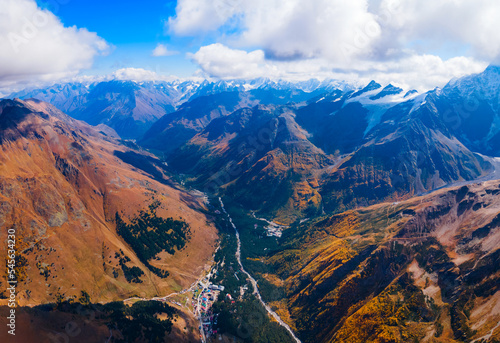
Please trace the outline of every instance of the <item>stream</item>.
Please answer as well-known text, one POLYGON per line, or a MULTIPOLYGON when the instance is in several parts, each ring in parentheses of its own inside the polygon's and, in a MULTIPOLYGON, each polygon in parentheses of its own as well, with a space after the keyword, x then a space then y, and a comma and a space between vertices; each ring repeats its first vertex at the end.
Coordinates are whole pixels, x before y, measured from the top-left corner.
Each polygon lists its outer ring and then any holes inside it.
POLYGON ((247 275, 251 282, 254 290, 253 294, 256 295, 259 300, 269 314, 283 327, 288 331, 297 343, 301 343, 301 341, 296 337, 294 333, 291 329, 279 316, 279 315, 274 312, 263 300, 257 286, 257 282, 244 268, 241 261, 241 242, 238 229, 225 209, 224 205, 221 198, 219 198, 220 203, 223 211, 227 216, 231 224, 235 231, 237 240, 237 246, 236 257, 239 264, 242 272, 247 275))

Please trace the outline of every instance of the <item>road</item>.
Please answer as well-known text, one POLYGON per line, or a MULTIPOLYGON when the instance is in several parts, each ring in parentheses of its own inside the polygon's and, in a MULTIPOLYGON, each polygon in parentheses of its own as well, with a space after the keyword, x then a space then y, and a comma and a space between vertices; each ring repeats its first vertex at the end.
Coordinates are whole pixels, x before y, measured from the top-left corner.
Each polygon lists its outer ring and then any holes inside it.
POLYGON ((202 285, 199 294, 197 298, 197 302, 195 314, 197 317, 199 321, 201 328, 200 333, 201 331, 201 337, 202 343, 206 343, 206 338, 203 326, 203 317, 201 309, 202 297, 203 299, 204 294, 203 292, 209 289, 209 285, 210 283, 209 281, 205 283, 203 280, 204 279, 210 280, 213 270, 213 265, 206 277, 203 277, 197 282, 202 285))
POLYGON ((235 231, 237 240, 237 246, 236 257, 241 270, 245 274, 246 274, 252 284, 254 290, 253 294, 256 295, 259 300, 269 314, 282 326, 288 331, 297 343, 301 343, 301 341, 296 337, 294 333, 291 329, 286 323, 282 321, 278 314, 275 313, 263 300, 257 286, 257 282, 244 268, 241 261, 241 242, 238 229, 233 222, 231 218, 225 209, 224 205, 221 198, 219 198, 220 203, 223 211, 227 216, 231 224, 235 231))
MULTIPOLYGON (((235 231, 237 240, 237 246, 236 257, 241 270, 249 279, 254 289, 253 293, 258 299, 270 315, 283 327, 288 331, 295 341, 297 343, 301 343, 289 326, 281 319, 277 313, 276 313, 264 302, 258 289, 257 281, 244 269, 241 260, 241 242, 238 229, 225 209, 222 199, 219 198, 222 210, 227 215, 228 219, 235 231)), ((183 294, 187 292, 192 291, 197 284, 200 283, 204 286, 200 290, 200 294, 197 300, 197 310, 194 316, 197 316, 200 323, 202 326, 201 302, 200 302, 202 291, 208 287, 202 280, 207 276, 202 276, 199 280, 195 281, 190 287, 179 292, 172 293, 161 297, 146 298, 134 297, 123 300, 124 302, 132 300, 155 301, 161 301, 178 294, 183 294)), ((203 328, 200 330, 202 342, 205 343, 206 339, 203 328)), ((211 269, 208 278, 209 278, 212 271, 211 269)))
MULTIPOLYGON (((202 316, 200 308, 201 308, 201 298, 202 290, 208 288, 207 284, 203 283, 203 279, 206 277, 210 278, 212 272, 212 268, 207 276, 203 275, 199 279, 192 283, 190 287, 180 291, 181 292, 176 292, 160 297, 147 298, 135 297, 128 298, 123 300, 123 302, 134 300, 151 301, 164 301, 168 298, 177 295, 186 293, 192 291, 197 285, 199 283, 203 285, 203 289, 200 289, 200 294, 197 300, 197 309, 195 315, 199 321, 202 327, 202 316)), ((200 331, 202 343, 206 343, 206 339, 203 328, 200 331)))

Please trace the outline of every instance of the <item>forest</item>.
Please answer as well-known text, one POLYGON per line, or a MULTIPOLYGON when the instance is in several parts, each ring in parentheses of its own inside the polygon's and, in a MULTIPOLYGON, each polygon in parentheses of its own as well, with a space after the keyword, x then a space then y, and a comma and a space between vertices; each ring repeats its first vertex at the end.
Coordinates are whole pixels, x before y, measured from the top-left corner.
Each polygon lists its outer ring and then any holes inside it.
POLYGON ((178 250, 182 249, 190 238, 190 232, 189 225, 184 221, 171 218, 164 218, 157 216, 156 210, 160 205, 160 201, 154 201, 149 207, 149 211, 140 211, 138 216, 130 220, 130 224, 127 224, 121 217, 117 211, 116 216, 116 228, 119 235, 130 245, 141 261, 150 270, 157 275, 163 278, 168 277, 168 271, 163 270, 153 266, 148 262, 160 252, 165 251, 172 255, 178 250))

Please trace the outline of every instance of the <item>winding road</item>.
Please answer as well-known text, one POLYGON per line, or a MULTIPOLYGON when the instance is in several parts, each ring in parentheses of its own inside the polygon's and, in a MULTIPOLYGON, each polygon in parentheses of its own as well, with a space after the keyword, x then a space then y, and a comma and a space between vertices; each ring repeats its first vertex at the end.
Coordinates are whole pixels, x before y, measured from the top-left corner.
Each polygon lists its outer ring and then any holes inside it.
MULTIPOLYGON (((249 279, 254 289, 253 293, 264 307, 269 314, 283 327, 288 331, 295 341, 297 343, 302 343, 295 335, 291 328, 281 319, 277 313, 276 313, 264 302, 258 289, 257 282, 244 268, 241 261, 241 242, 239 232, 236 226, 233 222, 231 217, 227 212, 225 208, 221 198, 219 198, 220 204, 223 211, 225 215, 227 215, 228 219, 235 231, 236 236, 237 240, 237 244, 236 257, 241 270, 249 279)), ((165 296, 160 297, 148 298, 134 297, 123 300, 124 302, 133 300, 154 301, 160 301, 165 300, 170 297, 175 295, 182 294, 193 289, 203 277, 203 275, 199 280, 195 281, 190 287, 179 292, 172 293, 165 296)), ((203 329, 201 330, 202 338, 202 342, 206 341, 204 334, 203 329)), ((201 324, 202 321, 200 312, 198 318, 201 324)))
POLYGON ((231 224, 235 231, 237 240, 237 246, 236 257, 239 264, 242 272, 247 275, 251 282, 254 290, 252 294, 256 295, 259 300, 269 314, 282 326, 288 331, 297 343, 301 343, 301 341, 296 337, 294 333, 291 329, 279 316, 279 315, 274 312, 263 300, 257 286, 257 282, 244 268, 241 261, 241 242, 238 229, 225 209, 224 205, 221 198, 219 198, 220 203, 223 211, 227 216, 231 224))
MULTIPOLYGON (((199 279, 192 283, 190 287, 182 290, 179 292, 175 292, 164 296, 158 297, 149 298, 137 297, 133 297, 122 300, 124 302, 135 300, 150 301, 164 301, 168 298, 177 295, 183 294, 187 292, 191 291, 200 283, 204 285, 204 289, 207 289, 207 286, 202 281, 206 276, 202 275, 199 279)), ((200 309, 200 305, 201 291, 197 300, 198 302, 197 310, 194 314, 200 323, 201 327, 203 322, 202 317, 200 309)), ((202 330, 201 328, 200 333, 202 343, 206 343, 206 339, 203 328, 202 330)), ((111 335, 108 340, 108 343, 112 336, 112 331, 111 335)), ((210 274, 208 274, 208 278, 210 278, 210 274)))

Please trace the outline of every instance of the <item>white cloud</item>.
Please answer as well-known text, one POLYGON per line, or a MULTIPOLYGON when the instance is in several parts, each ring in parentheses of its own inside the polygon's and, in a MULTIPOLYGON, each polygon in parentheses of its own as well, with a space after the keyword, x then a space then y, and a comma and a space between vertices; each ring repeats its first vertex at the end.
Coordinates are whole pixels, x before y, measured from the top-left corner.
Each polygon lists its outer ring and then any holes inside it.
POLYGON ((65 27, 55 15, 48 11, 38 8, 34 0, 3 0, 0 9, 0 87, 12 86, 28 82, 53 80, 75 75, 81 70, 91 67, 93 60, 95 56, 106 52, 109 47, 105 40, 83 28, 79 29, 75 27, 65 27))
POLYGON ((460 57, 443 60, 439 56, 427 55, 414 55, 395 60, 383 62, 379 61, 366 61, 353 67, 346 63, 340 64, 321 58, 285 61, 266 59, 263 49, 250 52, 230 48, 218 43, 201 47, 197 53, 191 55, 192 60, 198 64, 206 77, 225 79, 251 79, 261 77, 267 77, 275 79, 302 80, 313 78, 323 79, 328 78, 335 78, 355 82, 368 83, 372 78, 383 84, 393 83, 408 89, 414 88, 420 91, 425 91, 438 86, 443 87, 450 79, 481 71, 486 67, 485 63, 470 58, 460 57))
MULTIPOLYGON (((168 26, 173 33, 180 35, 198 35, 208 31, 222 30, 220 37, 220 42, 233 47, 260 48, 267 52, 266 56, 280 59, 303 58, 327 58, 333 61, 345 61, 353 57, 376 58, 398 57, 407 53, 408 48, 418 46, 423 49, 434 50, 444 44, 454 44, 460 48, 469 47, 470 56, 491 59, 500 55, 500 2, 493 0, 369 0, 308 0, 215 0, 213 4, 198 0, 178 0, 176 16, 169 19, 168 26)), ((423 54, 431 52, 423 50, 418 52, 423 54)))
MULTIPOLYGON (((461 46, 468 46, 470 54, 476 57, 492 60, 500 55, 500 20, 500 2, 493 0, 442 0, 438 1, 426 0, 400 0, 392 9, 391 19, 385 23, 383 30, 385 35, 395 43, 402 44, 417 41, 421 43, 420 49, 434 48, 443 44, 461 46)), ((393 0, 383 0, 382 3, 386 3, 393 0)))
POLYGON ((169 19, 167 23, 170 30, 179 35, 194 35, 215 30, 226 23, 237 11, 242 0, 226 0, 198 1, 189 0, 187 1, 177 1, 176 16, 169 19))
POLYGON ((487 67, 487 63, 470 58, 464 57, 456 57, 444 60, 438 56, 432 55, 413 55, 399 59, 387 62, 379 61, 368 63, 361 68, 357 70, 358 75, 366 82, 369 80, 374 79, 383 84, 393 83, 406 89, 416 89, 422 92, 437 87, 442 87, 453 78, 457 78, 474 73, 478 73, 483 71, 487 67))
POLYGON ((231 42, 234 46, 247 47, 256 46, 265 50, 268 56, 279 59, 326 57, 336 59, 344 59, 369 51, 371 43, 380 35, 380 28, 375 15, 367 11, 367 0, 313 0, 309 1, 295 0, 216 0, 214 4, 196 0, 179 0, 177 7, 177 15, 168 21, 170 30, 179 35, 197 35, 210 30, 216 30, 224 25, 228 25, 227 42, 231 42), (348 45, 361 44, 363 48, 350 51, 348 45), (236 34, 231 33, 236 25, 236 34))
POLYGON ((171 56, 179 53, 176 51, 170 51, 167 47, 166 45, 158 43, 156 47, 154 48, 152 52, 152 56, 157 57, 167 56, 171 56))
POLYGON ((217 36, 216 43, 202 48, 191 57, 207 75, 225 78, 249 75, 283 75, 287 78, 296 78, 310 72, 316 75, 346 75, 350 77, 389 79, 418 88, 440 86, 451 78, 481 71, 490 62, 500 55, 500 2, 493 0, 350 0, 216 0, 213 6, 199 0, 178 0, 176 16, 168 21, 170 31, 178 35, 195 36, 206 35, 205 31, 211 31, 217 36), (243 66, 245 60, 251 61, 248 69, 243 66))
POLYGON ((177 79, 176 77, 170 76, 161 75, 153 71, 140 68, 124 68, 117 70, 103 78, 106 80, 130 80, 138 82, 147 81, 171 81, 177 79))
POLYGON ((242 50, 231 49, 221 44, 218 43, 202 47, 194 54, 189 56, 208 74, 219 78, 252 78, 256 75, 260 75, 268 66, 265 60, 263 50, 257 50, 249 53, 242 50))
POLYGON ((240 44, 248 46, 261 46, 270 57, 280 59, 311 58, 327 58, 331 60, 342 61, 351 57, 370 53, 373 41, 380 35, 380 28, 373 14, 367 12, 367 2, 363 0, 325 0, 305 1, 297 0, 287 1, 285 6, 281 5, 283 1, 271 1, 272 6, 266 5, 270 2, 264 0, 257 0, 258 6, 251 6, 245 14, 245 27, 240 38, 240 44), (363 49, 349 49, 349 45, 359 44, 363 49))

